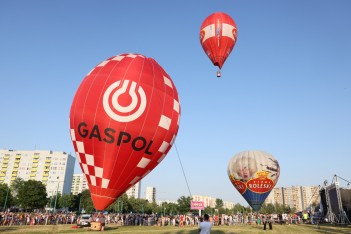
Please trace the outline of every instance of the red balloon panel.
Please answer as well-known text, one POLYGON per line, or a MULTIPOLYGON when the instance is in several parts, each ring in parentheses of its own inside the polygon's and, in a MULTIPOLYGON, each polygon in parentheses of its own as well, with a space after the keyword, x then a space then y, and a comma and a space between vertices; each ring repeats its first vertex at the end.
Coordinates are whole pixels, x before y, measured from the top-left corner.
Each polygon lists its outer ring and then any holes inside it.
POLYGON ((179 128, 180 110, 179 100, 177 91, 172 80, 160 65, 154 60, 139 54, 123 54, 108 59, 96 66, 84 79, 77 91, 72 104, 70 114, 70 125, 72 142, 80 165, 87 179, 95 208, 102 211, 119 196, 145 176, 161 162, 172 146, 179 128))
POLYGON ((222 68, 225 61, 233 49, 236 42, 237 34, 237 28, 235 23, 233 19, 229 15, 222 12, 216 12, 207 17, 203 22, 200 29, 200 41, 203 48, 205 52, 215 66, 222 68))

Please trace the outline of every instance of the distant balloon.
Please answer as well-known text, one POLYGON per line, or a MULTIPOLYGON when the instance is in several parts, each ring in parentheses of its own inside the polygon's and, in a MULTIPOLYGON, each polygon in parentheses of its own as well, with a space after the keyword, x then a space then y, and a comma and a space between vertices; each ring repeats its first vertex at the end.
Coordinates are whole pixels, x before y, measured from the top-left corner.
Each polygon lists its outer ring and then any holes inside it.
POLYGON ((258 211, 269 194, 276 184, 278 180, 280 173, 280 169, 278 161, 271 155, 262 151, 243 151, 233 156, 230 160, 228 166, 228 175, 230 180, 234 186, 240 193, 250 205, 254 211, 258 211))
POLYGON ((83 172, 86 176, 94 205, 97 210, 103 210, 112 203, 129 188, 142 179, 162 161, 174 143, 179 128, 180 112, 180 105, 177 90, 171 78, 157 62, 140 54, 123 54, 109 58, 98 65, 84 78, 75 95, 70 112, 70 129, 71 137, 78 161, 83 172))
MULTIPOLYGON (((209 58, 215 66, 217 66, 221 69, 224 63, 234 47, 237 39, 237 28, 236 24, 232 18, 228 14, 221 12, 216 12, 207 17, 203 22, 200 29, 200 42, 204 51, 209 58)), ((217 77, 221 77, 220 70, 217 72, 217 77)))

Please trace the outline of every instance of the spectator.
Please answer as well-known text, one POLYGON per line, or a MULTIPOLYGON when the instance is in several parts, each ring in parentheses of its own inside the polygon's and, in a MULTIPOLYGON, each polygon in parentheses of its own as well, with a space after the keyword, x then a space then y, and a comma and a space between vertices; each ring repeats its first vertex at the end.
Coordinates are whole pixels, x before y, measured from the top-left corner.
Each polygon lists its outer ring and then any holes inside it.
POLYGON ((101 213, 99 216, 99 221, 101 224, 101 231, 104 231, 104 229, 106 221, 104 214, 101 213))
POLYGON ((269 230, 272 230, 273 217, 272 216, 268 216, 268 218, 269 230))
POLYGON ((210 234, 211 228, 212 228, 212 224, 209 220, 209 215, 207 214, 204 215, 204 220, 199 225, 199 233, 202 234, 210 234))

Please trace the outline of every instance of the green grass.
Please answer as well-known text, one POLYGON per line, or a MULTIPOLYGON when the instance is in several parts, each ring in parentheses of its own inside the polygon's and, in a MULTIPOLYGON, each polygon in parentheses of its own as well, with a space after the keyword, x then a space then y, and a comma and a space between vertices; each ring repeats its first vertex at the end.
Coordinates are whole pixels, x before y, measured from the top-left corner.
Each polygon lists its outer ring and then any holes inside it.
MULTIPOLYGON (((214 226, 212 229, 211 234, 238 234, 253 233, 262 234, 266 233, 271 234, 275 233, 308 234, 318 234, 327 233, 332 234, 351 233, 351 226, 322 225, 318 226, 314 225, 303 225, 305 224, 297 225, 294 224, 290 225, 277 225, 273 225, 273 230, 268 230, 264 231, 262 225, 244 225, 222 226, 214 226)), ((197 227, 178 227, 168 226, 164 227, 150 226, 119 226, 112 224, 110 224, 105 227, 104 233, 112 234, 113 233, 147 234, 151 233, 168 234, 197 234, 198 231, 197 227)), ((98 233, 102 233, 99 231, 92 231, 87 228, 71 228, 75 225, 49 225, 45 226, 0 226, 0 233, 28 233, 32 234, 37 233, 87 233, 91 234, 98 233)))

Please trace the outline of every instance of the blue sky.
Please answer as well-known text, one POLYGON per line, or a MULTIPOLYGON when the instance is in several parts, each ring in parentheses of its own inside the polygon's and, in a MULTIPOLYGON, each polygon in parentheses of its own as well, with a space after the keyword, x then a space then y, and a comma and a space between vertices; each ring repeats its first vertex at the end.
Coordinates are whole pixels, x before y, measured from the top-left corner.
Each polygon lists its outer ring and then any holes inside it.
MULTIPOLYGON (((84 77, 93 67, 111 56, 132 52, 154 58, 169 74, 177 87, 181 103, 182 113, 176 145, 159 166, 154 169, 142 182, 142 194, 147 186, 156 186, 159 199, 176 199, 189 193, 178 157, 179 154, 192 195, 205 195, 247 204, 230 182, 227 175, 227 166, 232 155, 245 150, 263 150, 275 156, 280 163, 281 173, 277 187, 303 185, 321 185, 325 179, 331 180, 335 174, 351 181, 350 158, 351 152, 351 0, 304 1, 243 1, 215 1, 205 0, 183 1, 81 1, 28 1, 6 0, 0 2, 0 105, 1 109, 0 126, 0 148, 7 149, 31 150, 35 149, 74 152, 70 139, 68 117, 74 94, 84 77), (222 11, 232 16, 238 26, 238 38, 234 49, 222 68, 222 78, 216 78, 216 69, 204 53, 199 41, 199 30, 203 20, 215 11, 222 11)), ((78 165, 75 171, 80 172, 78 165)))

